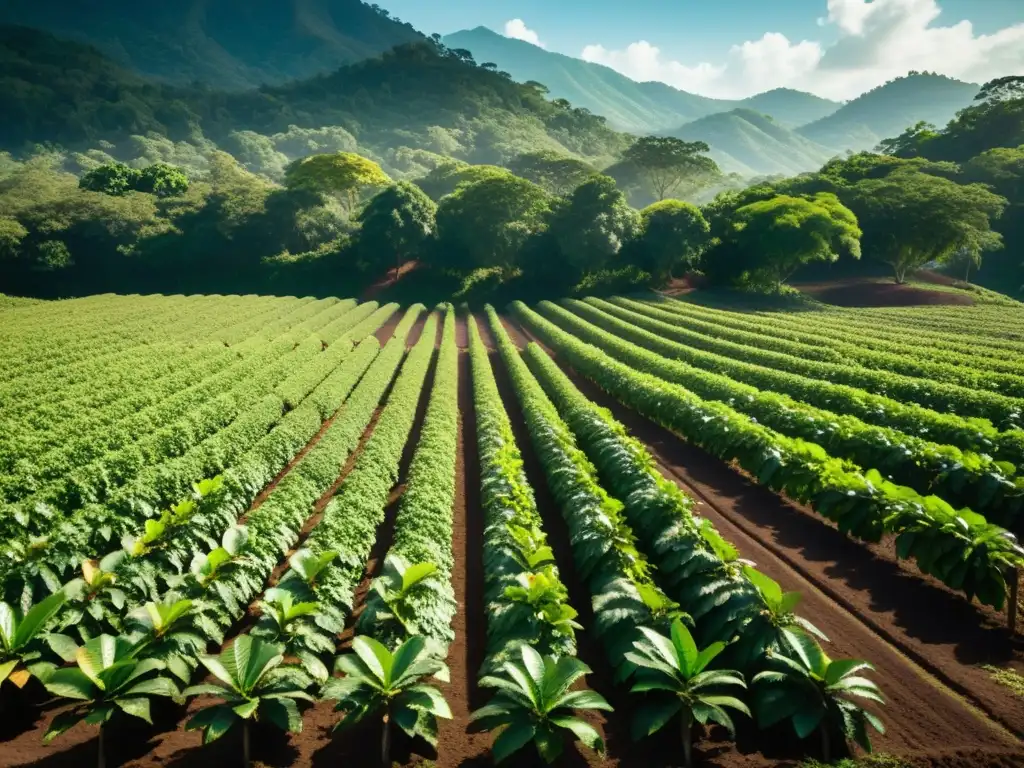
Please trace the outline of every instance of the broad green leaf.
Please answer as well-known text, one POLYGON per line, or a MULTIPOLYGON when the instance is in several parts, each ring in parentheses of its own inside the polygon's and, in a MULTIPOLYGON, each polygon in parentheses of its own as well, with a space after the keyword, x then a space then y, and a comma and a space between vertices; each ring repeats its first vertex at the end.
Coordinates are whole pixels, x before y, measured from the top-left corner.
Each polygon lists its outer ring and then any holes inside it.
POLYGON ((663 727, 677 714, 681 711, 683 705, 681 700, 676 698, 660 701, 656 701, 640 706, 636 711, 632 720, 631 731, 634 741, 653 734, 663 727))
POLYGON ((492 753, 495 764, 499 764, 524 746, 532 741, 535 735, 535 729, 530 723, 518 719, 502 731, 492 746, 492 753))
POLYGON ((216 705, 197 712, 186 724, 186 730, 195 730, 202 729, 204 733, 203 744, 208 744, 223 736, 239 720, 230 708, 223 705, 216 705))
POLYGON ((45 683, 45 687, 50 693, 60 697, 88 701, 93 699, 96 689, 89 677, 77 667, 56 669, 45 683))
POLYGON ((150 700, 144 696, 133 697, 129 696, 116 699, 115 704, 123 710, 127 714, 141 719, 148 723, 152 724, 152 719, 150 713, 150 700))
POLYGON ((604 753, 604 742, 599 732, 589 724, 578 718, 574 717, 553 717, 552 723, 573 732, 577 738, 587 747, 599 753, 604 753))
POLYGON ((263 701, 259 709, 258 719, 261 721, 266 720, 273 723, 283 731, 298 733, 302 731, 302 717, 295 701, 291 699, 268 699, 263 701))
POLYGON ((399 681, 410 667, 426 649, 426 640, 421 636, 414 636, 409 638, 397 648, 392 658, 390 673, 392 681, 399 681))
POLYGON ((406 592, 421 582, 437 573, 438 569, 436 565, 432 563, 419 563, 410 566, 402 575, 402 591, 406 592))
POLYGON ((747 579, 754 585, 763 596, 765 600, 774 611, 782 601, 783 593, 779 584, 769 577, 749 565, 744 565, 742 570, 747 579))
MULTIPOLYGON (((40 632, 65 602, 68 596, 62 591, 58 591, 37 603, 27 612, 11 635, 11 648, 15 650, 22 648, 40 632)), ((3 625, 7 621, 4 617, 4 608, 8 608, 5 603, 0 603, 0 633, 5 633, 6 629, 3 625)))
POLYGON ((352 642, 352 649, 372 673, 378 677, 379 681, 385 685, 390 684, 393 661, 391 654, 383 644, 371 637, 361 635, 354 638, 352 642))

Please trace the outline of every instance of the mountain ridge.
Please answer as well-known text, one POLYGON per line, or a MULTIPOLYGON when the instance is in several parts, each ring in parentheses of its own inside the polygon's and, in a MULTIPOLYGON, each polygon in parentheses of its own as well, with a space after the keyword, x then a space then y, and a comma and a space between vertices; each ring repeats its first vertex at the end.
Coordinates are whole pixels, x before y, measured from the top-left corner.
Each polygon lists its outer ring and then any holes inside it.
POLYGON ((0 23, 29 27, 92 46, 120 65, 148 78, 179 85, 201 82, 217 88, 239 90, 314 76, 381 54, 395 46, 424 40, 418 31, 357 0, 161 0, 158 4, 131 0, 8 0, 0 5, 0 23))
POLYGON ((789 176, 818 169, 837 152, 829 148, 817 144, 768 116, 749 108, 738 108, 731 111, 713 114, 684 125, 666 134, 689 141, 704 141, 711 147, 710 155, 725 173, 736 173, 749 177, 781 174, 789 176))

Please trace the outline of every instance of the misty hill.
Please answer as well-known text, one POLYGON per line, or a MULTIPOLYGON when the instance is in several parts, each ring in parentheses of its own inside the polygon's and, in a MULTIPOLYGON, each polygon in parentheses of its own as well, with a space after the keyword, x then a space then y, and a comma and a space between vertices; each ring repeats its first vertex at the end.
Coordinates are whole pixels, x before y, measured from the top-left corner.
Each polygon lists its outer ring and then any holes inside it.
POLYGON ((505 37, 483 26, 445 36, 442 41, 449 47, 469 50, 479 63, 492 62, 521 82, 533 80, 544 84, 550 91, 551 98, 563 98, 578 106, 603 116, 616 128, 637 133, 664 130, 711 113, 731 108, 735 104, 680 91, 662 83, 638 83, 608 67, 542 49, 524 41, 505 37))
POLYGON ((4 0, 0 5, 0 24, 17 24, 45 30, 57 36, 91 44, 118 63, 145 76, 180 84, 203 82, 216 87, 238 89, 308 77, 375 56, 395 46, 420 40, 422 36, 407 24, 398 23, 357 0, 53 0, 4 0))
POLYGON ((311 129, 334 126, 348 133, 361 150, 377 156, 400 147, 481 163, 497 163, 526 150, 551 149, 606 161, 623 149, 628 138, 606 127, 601 118, 545 100, 532 88, 514 82, 499 74, 468 64, 427 42, 400 46, 384 54, 315 78, 241 92, 156 84, 123 69, 89 46, 59 40, 46 33, 21 27, 0 27, 0 149, 20 150, 27 143, 54 142, 72 150, 93 146, 100 140, 117 141, 152 132, 178 141, 227 140, 240 130, 266 135, 289 131, 292 126, 311 129))
POLYGON ((837 102, 822 98, 810 93, 786 88, 778 88, 745 99, 740 102, 741 107, 772 116, 776 122, 790 128, 795 128, 818 120, 836 112, 842 105, 837 102))
POLYGON ((714 99, 685 92, 660 82, 637 82, 608 67, 546 50, 526 42, 505 37, 483 26, 445 36, 444 43, 450 47, 470 50, 478 62, 492 62, 521 82, 532 80, 542 83, 550 89, 552 98, 563 98, 603 116, 616 128, 636 133, 665 131, 707 115, 742 107, 747 107, 771 114, 784 125, 795 126, 819 119, 839 108, 840 104, 805 93, 788 89, 778 89, 740 101, 714 99))
POLYGON ((710 115, 676 129, 669 134, 689 141, 702 140, 711 147, 710 155, 726 173, 738 173, 746 177, 778 174, 795 175, 805 171, 816 170, 836 153, 832 150, 817 144, 761 113, 748 109, 737 109, 729 112, 710 115))
POLYGON ((875 147, 882 139, 897 136, 907 128, 923 120, 942 127, 955 116, 956 112, 971 104, 979 89, 978 85, 959 81, 942 75, 912 72, 908 76, 896 79, 874 89, 847 103, 835 113, 800 128, 798 133, 814 142, 840 150, 858 151, 875 147))

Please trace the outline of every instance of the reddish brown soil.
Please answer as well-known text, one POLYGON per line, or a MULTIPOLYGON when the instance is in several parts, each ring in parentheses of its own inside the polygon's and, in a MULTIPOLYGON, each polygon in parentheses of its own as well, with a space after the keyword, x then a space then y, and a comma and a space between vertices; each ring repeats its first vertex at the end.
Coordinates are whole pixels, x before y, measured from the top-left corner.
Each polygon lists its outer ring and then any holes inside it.
POLYGON ((360 299, 361 303, 375 299, 381 292, 397 283, 403 277, 416 269, 420 265, 415 261, 410 261, 403 264, 397 272, 393 267, 388 270, 384 277, 379 280, 365 289, 360 299))
MULTIPOLYGON (((418 342, 424 330, 427 321, 430 316, 437 313, 428 311, 421 313, 406 336, 406 345, 409 350, 418 342)), ((437 333, 435 330, 435 343, 437 338, 437 333)))
POLYGON ((827 304, 850 307, 877 307, 931 305, 974 305, 974 300, 968 293, 954 293, 946 291, 934 291, 916 286, 862 279, 845 280, 795 285, 800 290, 827 304))
POLYGON ((399 309, 378 329, 374 333, 377 339, 382 346, 390 340, 404 315, 404 311, 399 309))
MULTIPOLYGON (((629 410, 569 371, 577 385, 594 401, 606 407, 651 449, 664 474, 701 502, 700 509, 741 552, 788 589, 799 589, 805 595, 803 612, 832 638, 831 655, 870 658, 879 669, 879 678, 889 702, 883 713, 891 730, 877 741, 879 749, 908 755, 939 744, 974 749, 1013 744, 1013 735, 973 712, 940 685, 945 684, 1018 736, 1024 731, 1024 703, 974 664, 990 663, 1020 668, 1024 649, 1020 641, 1010 642, 997 614, 982 612, 940 585, 900 567, 885 546, 870 548, 848 539, 809 511, 784 500, 705 452, 629 410)), ((1006 759, 1024 760, 1016 750, 1006 759)))
POLYGON ((448 661, 452 683, 443 687, 454 718, 440 723, 437 768, 467 768, 472 765, 486 765, 492 737, 486 734, 468 732, 469 714, 484 704, 486 699, 476 684, 486 642, 486 621, 483 596, 483 520, 481 512, 481 480, 469 355, 464 351, 460 354, 458 394, 460 414, 456 471, 456 497, 453 512, 453 552, 455 560, 452 575, 452 584, 458 609, 453 621, 455 639, 449 649, 448 661))

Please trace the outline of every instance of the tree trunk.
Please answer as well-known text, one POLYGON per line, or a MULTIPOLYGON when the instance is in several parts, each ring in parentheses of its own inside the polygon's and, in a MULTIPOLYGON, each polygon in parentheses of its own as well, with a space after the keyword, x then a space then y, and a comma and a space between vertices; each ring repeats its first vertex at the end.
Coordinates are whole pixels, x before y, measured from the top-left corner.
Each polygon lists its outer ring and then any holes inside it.
POLYGON ((692 711, 685 709, 682 715, 681 732, 683 745, 684 765, 687 768, 691 768, 692 764, 692 738, 693 716, 692 711))
POLYGON ((98 739, 98 757, 97 764, 98 768, 105 768, 104 732, 102 724, 99 728, 98 739))
POLYGON ((971 262, 968 260, 966 267, 964 282, 969 284, 969 278, 971 266, 971 262))
POLYGON ((383 768, 390 768, 391 763, 390 758, 391 739, 390 722, 389 714, 384 714, 383 723, 381 747, 381 756, 383 768))
POLYGON ((830 761, 830 741, 827 726, 823 723, 820 729, 821 731, 821 740, 822 760, 826 763, 830 761))
POLYGON ((245 768, 249 768, 250 764, 250 744, 249 723, 247 719, 243 721, 243 729, 242 733, 243 745, 243 759, 245 768))

